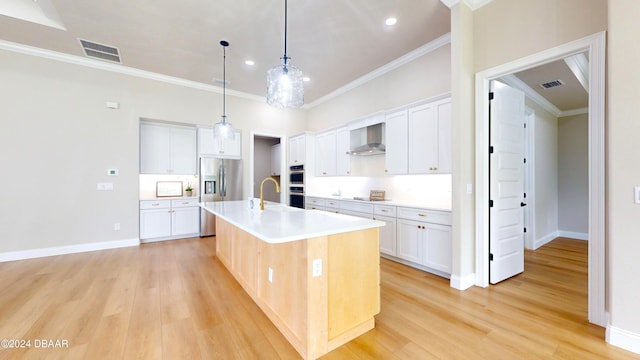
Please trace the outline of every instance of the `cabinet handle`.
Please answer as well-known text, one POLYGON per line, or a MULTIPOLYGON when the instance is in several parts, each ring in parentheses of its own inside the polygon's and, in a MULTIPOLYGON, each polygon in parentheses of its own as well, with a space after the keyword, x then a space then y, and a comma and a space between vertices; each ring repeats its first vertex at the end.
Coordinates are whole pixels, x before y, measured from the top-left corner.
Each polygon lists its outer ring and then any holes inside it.
POLYGON ((222 150, 219 151, 220 154, 224 154, 224 151, 222 150))
POLYGON ((381 212, 388 212, 388 210, 382 209, 381 208, 381 212))
POLYGON ((190 203, 188 202, 184 201, 186 202, 182 202, 182 204, 186 204, 185 205, 190 203))
POLYGON ((326 172, 324 172, 321 174, 326 175, 326 172))
POLYGON ((385 172, 388 172, 387 168, 386 170, 385 168, 385 172))
POLYGON ((426 216, 428 215, 424 214, 419 213, 418 216, 423 217, 428 217, 426 216))
POLYGON ((161 204, 157 203, 154 203, 150 205, 154 206, 158 206, 161 204))

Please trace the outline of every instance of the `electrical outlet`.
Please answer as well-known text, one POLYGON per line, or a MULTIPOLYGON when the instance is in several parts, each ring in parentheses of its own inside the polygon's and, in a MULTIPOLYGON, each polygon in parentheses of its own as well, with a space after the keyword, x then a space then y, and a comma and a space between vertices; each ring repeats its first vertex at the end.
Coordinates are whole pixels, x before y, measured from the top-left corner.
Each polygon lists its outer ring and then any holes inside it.
POLYGON ((322 259, 314 259, 312 263, 312 277, 318 277, 322 275, 322 259))
POLYGON ((114 231, 119 231, 120 229, 120 224, 119 222, 115 222, 113 227, 114 231))
POLYGON ((268 280, 271 284, 273 281, 273 270, 270 266, 268 269, 268 280))

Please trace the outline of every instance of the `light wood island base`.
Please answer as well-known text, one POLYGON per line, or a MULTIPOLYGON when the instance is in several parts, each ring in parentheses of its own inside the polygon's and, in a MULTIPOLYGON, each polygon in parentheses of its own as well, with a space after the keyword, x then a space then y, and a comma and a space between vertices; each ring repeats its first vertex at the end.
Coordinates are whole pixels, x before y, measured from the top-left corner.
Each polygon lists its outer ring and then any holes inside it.
POLYGON ((255 302, 304 359, 315 359, 374 328, 374 316, 380 312, 380 265, 378 228, 374 228, 275 244, 268 243, 217 217, 216 222, 216 255, 255 302), (320 276, 314 276, 314 261, 321 262, 320 276))

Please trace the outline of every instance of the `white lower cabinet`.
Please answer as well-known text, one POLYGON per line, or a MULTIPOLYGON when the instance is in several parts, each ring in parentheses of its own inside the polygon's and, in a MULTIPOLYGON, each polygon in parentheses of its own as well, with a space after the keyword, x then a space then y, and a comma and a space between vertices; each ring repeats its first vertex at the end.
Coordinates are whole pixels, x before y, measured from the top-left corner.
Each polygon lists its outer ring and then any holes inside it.
POLYGON ((198 204, 198 199, 144 200, 140 201, 140 240, 147 242, 175 239, 199 235, 199 222, 200 208, 198 204))

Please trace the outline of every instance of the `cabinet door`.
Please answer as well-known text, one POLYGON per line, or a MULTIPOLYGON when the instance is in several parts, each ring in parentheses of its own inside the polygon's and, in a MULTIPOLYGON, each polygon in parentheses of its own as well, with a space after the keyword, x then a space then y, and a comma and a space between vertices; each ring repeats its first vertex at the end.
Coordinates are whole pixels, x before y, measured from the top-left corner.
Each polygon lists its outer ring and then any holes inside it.
POLYGON ((316 135, 316 176, 336 176, 336 134, 335 130, 326 132, 316 135))
POLYGON ((345 127, 337 130, 336 133, 336 175, 341 176, 346 176, 350 174, 350 161, 351 157, 350 152, 350 131, 345 127))
POLYGON ((306 152, 306 138, 303 134, 289 139, 289 165, 299 165, 304 164, 305 160, 306 152))
POLYGON ((194 128, 171 128, 171 153, 172 173, 177 174, 196 174, 197 172, 196 129, 194 128))
POLYGON ((421 258, 420 253, 422 245, 421 242, 423 231, 421 227, 422 223, 414 221, 398 219, 397 222, 397 257, 416 263, 420 263, 421 258))
POLYGON ((198 233, 200 229, 199 224, 200 207, 185 207, 183 208, 173 208, 171 217, 170 221, 172 230, 172 235, 182 235, 198 233))
POLYGON ((409 173, 414 174, 422 174, 434 172, 438 170, 438 118, 437 107, 432 103, 424 105, 418 106, 409 110, 409 124, 408 128, 409 132, 409 146, 408 155, 409 173))
POLYGON ((241 140, 242 136, 240 131, 235 131, 232 138, 219 139, 213 138, 213 155, 220 158, 239 159, 241 158, 241 140))
POLYGON ((452 252, 452 244, 451 227, 435 224, 425 223, 423 247, 420 263, 428 267, 447 273, 451 274, 452 252))
POLYGON ((214 155, 214 149, 213 128, 197 128, 198 138, 198 145, 199 155, 210 156, 214 155))
POLYGON ((140 174, 166 174, 172 172, 171 159, 171 132, 169 127, 154 124, 140 123, 140 174))
POLYGON ((272 146, 271 151, 271 165, 270 163, 271 171, 271 175, 274 176, 280 176, 281 170, 281 145, 277 144, 272 146))
POLYGON ((438 119, 438 173, 451 173, 452 171, 451 160, 452 154, 451 105, 451 99, 448 98, 437 103, 438 119))
POLYGON ((140 239, 146 239, 171 236, 171 209, 160 209, 156 210, 140 210, 140 239))
POLYGON ((385 226, 379 228, 380 250, 381 253, 393 256, 397 256, 396 247, 396 224, 397 220, 395 218, 376 216, 375 215, 373 219, 385 222, 385 226))
POLYGON ((408 149, 407 145, 408 137, 408 132, 407 111, 405 110, 387 115, 385 121, 385 144, 386 148, 385 155, 385 173, 390 174, 406 174, 408 161, 407 160, 408 149))

